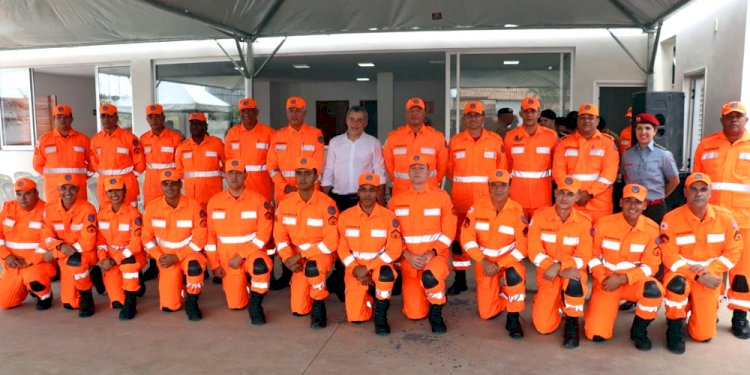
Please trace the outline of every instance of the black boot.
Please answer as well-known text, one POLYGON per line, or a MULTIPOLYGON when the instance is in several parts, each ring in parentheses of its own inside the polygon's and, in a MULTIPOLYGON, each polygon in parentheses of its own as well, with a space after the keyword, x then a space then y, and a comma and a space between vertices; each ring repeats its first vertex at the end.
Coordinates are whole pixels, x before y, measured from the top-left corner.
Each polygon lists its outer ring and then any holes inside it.
POLYGON ((140 271, 138 272, 139 278, 139 289, 136 293, 136 297, 141 297, 145 295, 147 289, 146 286, 144 279, 144 274, 140 271))
POLYGON ((455 276, 453 284, 448 288, 447 293, 449 295, 457 295, 464 291, 468 290, 466 279, 466 271, 460 270, 455 270, 455 276))
POLYGON ((395 280, 392 292, 393 297, 394 296, 398 296, 402 294, 402 276, 400 272, 396 275, 396 280, 395 280))
POLYGON ((374 308, 374 318, 375 332, 377 335, 384 336, 390 334, 390 327, 388 323, 387 317, 387 313, 390 304, 390 300, 376 300, 374 308))
POLYGON ((79 291, 80 295, 80 300, 79 317, 88 317, 93 315, 95 311, 95 307, 94 303, 93 296, 91 289, 83 291, 79 291))
POLYGON ((524 335, 520 321, 520 314, 517 312, 513 313, 508 313, 507 318, 506 324, 505 328, 509 331, 509 335, 511 338, 518 339, 523 338, 524 335))
POLYGON ((143 273, 143 277, 140 278, 140 280, 145 281, 151 280, 157 278, 159 273, 157 264, 155 259, 149 259, 149 265, 145 272, 143 273))
POLYGON ((619 311, 629 311, 633 309, 636 305, 636 303, 628 301, 624 301, 619 307, 619 311))
POLYGON ((630 337, 634 344, 637 349, 644 351, 649 351, 652 347, 652 343, 648 337, 647 333, 647 329, 650 324, 654 319, 647 320, 635 315, 631 328, 630 333, 630 337))
POLYGON ((266 323, 264 312, 262 305, 263 300, 265 295, 255 292, 251 292, 251 298, 248 307, 248 311, 252 326, 253 325, 262 325, 266 323))
POLYGON ((447 327, 443 319, 442 315, 442 311, 443 305, 430 304, 430 307, 428 315, 428 319, 431 326, 431 331, 434 333, 438 333, 442 334, 447 332, 447 327))
POLYGON ((579 319, 576 317, 566 317, 565 321, 564 332, 564 336, 563 347, 571 349, 579 346, 580 337, 579 328, 579 319))
POLYGON ((270 285, 270 290, 281 290, 289 287, 292 274, 291 270, 289 270, 283 263, 281 264, 282 274, 279 279, 272 278, 270 285))
POLYGON ((50 295, 46 299, 42 299, 38 297, 37 298, 36 306, 36 310, 46 310, 50 308, 52 304, 53 299, 53 295, 50 291, 50 295))
POLYGON ((136 308, 137 300, 137 292, 125 291, 125 303, 122 309, 119 314, 119 320, 129 320, 134 318, 137 312, 136 308))
POLYGON ((343 264, 340 260, 336 260, 333 270, 328 278, 326 282, 326 287, 329 292, 335 293, 340 302, 345 302, 344 270, 345 268, 343 264))
POLYGON ((198 294, 188 294, 185 300, 185 310, 189 320, 192 321, 200 321, 202 318, 202 313, 198 305, 198 299, 200 295, 198 294))
POLYGON ((311 316, 311 328, 318 329, 326 327, 327 323, 327 315, 325 303, 325 300, 314 300, 313 302, 311 316))
POLYGON ((104 286, 102 272, 99 266, 93 266, 90 271, 90 278, 96 290, 99 295, 103 295, 106 291, 105 284, 104 286))
POLYGON ((684 319, 667 319, 667 347, 669 351, 675 354, 683 354, 685 351, 685 339, 683 329, 684 319))
POLYGON ((748 325, 747 312, 739 310, 733 310, 732 325, 731 329, 735 337, 742 339, 750 339, 750 328, 748 325))

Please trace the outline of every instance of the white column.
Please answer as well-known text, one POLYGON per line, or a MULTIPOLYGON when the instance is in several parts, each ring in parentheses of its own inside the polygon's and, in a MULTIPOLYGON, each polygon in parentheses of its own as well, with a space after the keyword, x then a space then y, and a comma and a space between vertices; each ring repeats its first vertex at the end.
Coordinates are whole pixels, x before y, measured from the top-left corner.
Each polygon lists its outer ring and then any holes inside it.
POLYGON ((258 120, 266 124, 271 125, 271 81, 264 81, 254 80, 254 87, 253 91, 254 93, 253 99, 255 99, 259 110, 258 120))
POLYGON ((146 106, 154 102, 154 74, 150 58, 145 57, 131 60, 131 65, 130 67, 131 75, 133 114, 133 133, 138 137, 150 129, 146 119, 145 110, 146 106))
POLYGON ((387 137, 387 136, 394 128, 394 89, 393 72, 382 72, 377 74, 377 93, 378 115, 378 138, 384 143, 387 137))

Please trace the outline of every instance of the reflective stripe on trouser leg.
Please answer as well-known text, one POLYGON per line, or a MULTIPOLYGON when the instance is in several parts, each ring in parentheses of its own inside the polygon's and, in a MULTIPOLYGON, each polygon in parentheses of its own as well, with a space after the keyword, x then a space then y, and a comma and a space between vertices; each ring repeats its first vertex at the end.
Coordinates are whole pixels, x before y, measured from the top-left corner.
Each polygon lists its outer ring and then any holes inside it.
POLYGON ((584 270, 583 272, 580 272, 581 277, 579 281, 568 279, 563 279, 562 283, 563 297, 563 304, 562 309, 566 316, 571 317, 582 317, 584 314, 584 309, 585 297, 587 293, 587 276, 584 270), (578 284, 580 284, 580 290, 578 290, 578 284))
POLYGON ((430 259, 421 273, 420 276, 425 295, 429 303, 438 305, 446 303, 446 297, 445 292, 446 288, 445 281, 450 271, 449 270, 448 259, 443 256, 439 255, 430 259), (424 286, 425 274, 427 272, 431 272, 433 276, 437 281, 437 285, 430 287, 424 286))
POLYGON ((665 295, 664 299, 665 311, 665 315, 667 319, 685 319, 687 311, 688 297, 691 291, 692 283, 686 280, 685 288, 683 293, 677 293, 668 286, 672 283, 674 278, 681 277, 685 277, 679 274, 667 271, 665 273, 663 285, 665 286, 665 295))
POLYGON ((645 320, 654 320, 657 316, 659 307, 660 307, 663 301, 665 293, 665 289, 654 277, 647 277, 647 278, 633 285, 626 285, 626 299, 637 301, 635 314, 645 320), (660 296, 650 297, 651 293, 655 293, 655 290, 646 290, 646 288, 657 288, 660 296))
POLYGON ((750 310, 750 229, 740 229, 743 240, 743 248, 740 258, 735 267, 730 270, 728 275, 730 288, 727 293, 728 301, 728 308, 746 311, 750 310))
MULTIPOLYGON (((457 271, 463 270, 464 271, 469 270, 471 267, 470 257, 468 253, 462 249, 462 247, 456 242, 454 242, 451 247, 452 265, 453 269, 457 271), (461 254, 457 254, 453 253, 453 245, 457 249, 461 251, 461 254)), ((462 225, 466 217, 466 213, 458 213, 457 216, 457 226, 456 233, 454 239, 460 239, 460 234, 462 229, 462 225)))
POLYGON ((269 285, 273 269, 273 263, 269 255, 264 251, 257 251, 251 254, 245 261, 244 267, 246 272, 251 275, 251 282, 250 287, 252 291, 261 294, 266 294, 269 289, 269 285), (265 267, 261 267, 261 263, 265 265, 265 267))
POLYGON ((316 263, 317 271, 317 275, 313 276, 306 276, 311 288, 309 290, 310 296, 313 300, 324 300, 329 294, 329 293, 326 287, 326 277, 328 272, 332 269, 333 263, 333 257, 329 255, 320 254, 306 260, 309 262, 313 261, 316 263))
POLYGON ((389 264, 376 267, 372 273, 372 280, 375 285, 375 297, 379 300, 389 300, 392 296, 392 292, 395 281, 395 279, 399 276, 393 265, 389 264), (387 274, 388 271, 383 268, 390 270, 391 274, 387 274))
MULTIPOLYGON (((526 289, 525 285, 526 277, 526 270, 524 265, 520 262, 513 263, 503 273, 505 280, 500 297, 507 301, 506 306, 507 312, 523 312, 525 308, 526 289), (509 279, 509 273, 511 273, 513 278, 516 278, 520 276, 521 280, 512 280, 516 282, 513 286, 509 279)), ((509 254, 505 256, 513 256, 509 254)))
MULTIPOLYGON (((113 266, 107 271, 102 270, 102 278, 109 300, 110 308, 114 302, 118 302, 124 304, 125 297, 124 288, 124 282, 123 275, 120 268, 122 266, 113 266)), ((137 284, 137 278, 136 280, 136 286, 137 284)))
POLYGON ((139 277, 138 273, 141 267, 141 266, 138 262, 130 264, 123 264, 119 265, 119 270, 122 275, 123 285, 123 290, 131 292, 137 292, 140 288, 139 277))
POLYGON ((203 286, 205 271, 207 262, 205 257, 202 253, 193 252, 182 260, 181 267, 183 272, 186 277, 186 282, 185 289, 188 294, 200 294, 202 290, 203 286), (201 269, 199 273, 195 272, 197 275, 191 277, 189 268, 191 261, 197 261, 201 269))

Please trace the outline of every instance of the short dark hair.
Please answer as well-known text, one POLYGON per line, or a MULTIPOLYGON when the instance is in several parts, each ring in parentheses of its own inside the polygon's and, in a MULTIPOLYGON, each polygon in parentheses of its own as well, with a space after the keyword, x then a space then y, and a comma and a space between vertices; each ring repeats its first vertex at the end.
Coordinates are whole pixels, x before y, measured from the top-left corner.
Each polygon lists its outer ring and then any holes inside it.
POLYGON ((546 109, 541 112, 540 117, 543 117, 551 120, 555 120, 557 117, 556 113, 550 109, 546 109))
POLYGON ((505 113, 513 114, 513 110, 511 108, 503 107, 504 108, 500 108, 497 113, 498 115, 507 114, 505 113))
POLYGON ((347 112, 347 118, 351 113, 355 112, 359 112, 364 114, 366 120, 368 118, 368 114, 365 108, 361 106, 357 105, 353 105, 355 106, 350 107, 347 112))

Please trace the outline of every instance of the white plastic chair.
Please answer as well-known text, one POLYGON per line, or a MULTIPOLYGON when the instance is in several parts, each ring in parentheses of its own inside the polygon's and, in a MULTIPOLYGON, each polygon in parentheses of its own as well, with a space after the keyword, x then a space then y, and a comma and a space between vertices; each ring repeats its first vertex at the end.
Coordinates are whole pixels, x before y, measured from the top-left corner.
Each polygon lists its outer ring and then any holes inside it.
POLYGON ((17 180, 21 178, 29 178, 35 181, 35 182, 42 177, 34 173, 26 171, 18 171, 13 174, 14 181, 15 180, 17 180))
POLYGON ((0 174, 0 184, 9 183, 13 186, 14 180, 13 178, 9 176, 4 174, 0 174))

